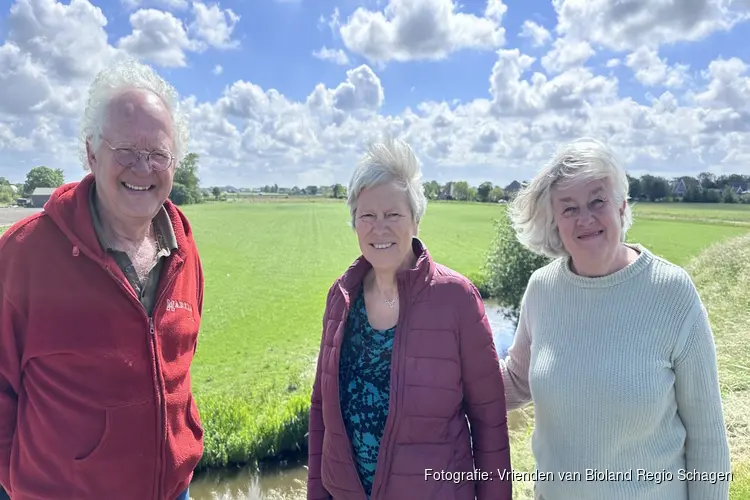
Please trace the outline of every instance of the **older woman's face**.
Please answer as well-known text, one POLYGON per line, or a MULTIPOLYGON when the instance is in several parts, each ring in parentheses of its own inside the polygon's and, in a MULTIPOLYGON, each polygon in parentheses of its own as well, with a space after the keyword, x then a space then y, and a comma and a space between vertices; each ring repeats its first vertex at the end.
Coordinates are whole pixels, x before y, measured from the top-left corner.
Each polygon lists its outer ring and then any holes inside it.
POLYGON ((552 201, 555 221, 564 247, 578 265, 589 263, 594 264, 612 258, 620 244, 621 227, 621 217, 624 212, 625 202, 617 203, 609 182, 601 179, 587 183, 583 183, 560 189, 556 188, 552 189, 552 201))
POLYGON ((359 194, 355 216, 355 227, 361 252, 376 270, 396 271, 409 263, 413 254, 412 247, 412 238, 417 235, 417 226, 413 219, 406 192, 402 187, 394 183, 389 183, 366 189, 359 194))

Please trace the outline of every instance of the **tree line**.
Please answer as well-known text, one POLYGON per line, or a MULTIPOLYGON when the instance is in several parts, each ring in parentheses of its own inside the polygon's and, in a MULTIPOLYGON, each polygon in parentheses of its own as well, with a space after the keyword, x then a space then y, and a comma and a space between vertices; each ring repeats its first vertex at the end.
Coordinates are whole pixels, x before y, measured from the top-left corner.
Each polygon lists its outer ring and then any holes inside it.
MULTIPOLYGON (((694 203, 750 203, 750 175, 732 174, 718 176, 709 172, 703 172, 696 177, 684 176, 669 179, 664 177, 645 174, 639 178, 627 175, 629 186, 629 196, 634 201, 678 201, 694 203)), ((484 202, 509 201, 526 182, 514 181, 504 188, 487 181, 475 187, 464 181, 452 181, 441 185, 436 180, 423 183, 426 196, 431 199, 484 202)))
MULTIPOLYGON (((629 197, 635 201, 678 201, 694 203, 750 203, 750 176, 737 174, 719 175, 704 171, 696 177, 684 176, 669 179, 665 177, 648 174, 638 177, 627 175, 629 186, 629 197)), ((443 184, 433 180, 422 183, 425 194, 429 200, 447 200, 494 203, 511 200, 526 182, 514 181, 503 187, 488 180, 474 187, 466 181, 450 181, 443 184)), ((346 188, 340 184, 329 186, 315 186, 284 188, 275 184, 261 187, 259 191, 263 193, 297 196, 322 196, 336 198, 346 198, 346 188)), ((220 188, 214 188, 214 193, 217 199, 224 194, 220 188)))
MULTIPOLYGON (((646 174, 639 178, 628 175, 630 199, 637 201, 678 201, 694 203, 750 203, 750 175, 732 174, 717 175, 710 172, 702 172, 697 177, 687 176, 668 178, 646 174)), ((510 200, 525 183, 515 180, 503 188, 488 180, 474 187, 466 181, 452 181, 442 184, 432 180, 423 183, 424 191, 428 199, 495 203, 510 200)), ((211 198, 217 200, 226 199, 226 187, 201 188, 198 174, 199 166, 199 154, 189 152, 176 168, 170 198, 175 204, 182 205, 201 203, 211 198)), ((36 166, 27 173, 25 182, 14 184, 0 176, 0 203, 9 204, 20 198, 29 198, 37 187, 55 188, 61 186, 65 181, 62 169, 54 169, 44 166, 36 166)), ((285 188, 277 185, 267 185, 260 188, 261 193, 292 196, 319 196, 345 199, 347 188, 339 183, 330 186, 313 186, 285 188)))

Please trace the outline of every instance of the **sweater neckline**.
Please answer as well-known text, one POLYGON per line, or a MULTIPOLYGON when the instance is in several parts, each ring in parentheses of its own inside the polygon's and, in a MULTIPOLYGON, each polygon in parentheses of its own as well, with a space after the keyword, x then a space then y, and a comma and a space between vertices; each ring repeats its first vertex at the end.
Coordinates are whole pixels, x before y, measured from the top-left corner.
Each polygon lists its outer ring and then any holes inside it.
POLYGON ((625 267, 615 272, 605 276, 597 277, 585 277, 574 273, 571 269, 571 257, 562 258, 560 262, 563 275, 572 285, 585 288, 604 288, 614 286, 622 283, 638 275, 652 263, 654 256, 648 249, 639 244, 626 243, 625 245, 637 251, 639 255, 636 259, 625 267))

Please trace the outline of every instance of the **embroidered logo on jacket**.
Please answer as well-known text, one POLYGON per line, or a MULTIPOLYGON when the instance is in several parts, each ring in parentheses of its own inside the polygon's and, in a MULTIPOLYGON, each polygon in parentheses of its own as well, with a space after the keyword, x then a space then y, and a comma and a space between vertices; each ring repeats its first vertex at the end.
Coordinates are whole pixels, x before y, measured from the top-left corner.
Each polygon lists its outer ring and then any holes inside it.
POLYGON ((173 312, 178 309, 182 309, 186 310, 192 314, 192 306, 188 302, 170 299, 167 299, 166 308, 167 311, 173 312))

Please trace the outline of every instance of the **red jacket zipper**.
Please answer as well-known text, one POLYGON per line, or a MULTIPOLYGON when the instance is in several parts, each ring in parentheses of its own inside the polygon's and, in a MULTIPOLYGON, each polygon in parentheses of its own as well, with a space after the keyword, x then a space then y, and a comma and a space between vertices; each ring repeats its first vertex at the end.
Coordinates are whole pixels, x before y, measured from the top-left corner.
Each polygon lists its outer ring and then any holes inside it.
MULTIPOLYGON (((161 498, 163 485, 162 481, 165 475, 165 469, 166 465, 164 444, 167 438, 166 419, 166 403, 162 383, 161 365, 159 361, 158 348, 158 339, 155 333, 155 328, 153 318, 149 316, 150 333, 153 341, 153 352, 156 369, 155 374, 157 390, 159 397, 160 412, 159 419, 159 429, 162 435, 160 440, 158 454, 160 461, 159 473, 157 477, 157 498, 161 498)), ((161 303, 166 291, 171 285, 176 275, 177 271, 182 267, 182 263, 178 260, 178 266, 174 273, 169 278, 154 304, 154 312, 161 303)))
MULTIPOLYGON (((158 359, 157 342, 154 323, 152 317, 147 315, 143 306, 131 290, 119 279, 115 275, 107 265, 103 266, 112 278, 121 288, 129 298, 136 302, 138 307, 147 319, 149 328, 149 342, 155 366, 155 372, 154 376, 159 402, 159 413, 157 421, 158 428, 157 433, 162 435, 162 439, 157 444, 157 451, 158 461, 156 469, 158 471, 156 479, 157 499, 161 497, 162 480, 164 473, 164 448, 162 445, 166 439, 166 427, 165 423, 166 417, 165 404, 161 381, 161 368, 158 359)), ((162 302, 162 298, 174 279, 177 271, 181 268, 182 262, 178 261, 179 266, 175 273, 170 276, 167 283, 162 289, 154 305, 154 310, 162 302)))
MULTIPOLYGON (((165 427, 163 424, 164 413, 162 409, 162 401, 164 397, 161 390, 160 373, 160 368, 158 360, 158 348, 156 340, 153 318, 149 316, 148 318, 150 338, 149 336, 149 342, 154 363, 155 380, 154 381, 158 396, 159 414, 157 425, 157 437, 165 427)), ((157 439, 157 461, 155 469, 156 473, 156 498, 160 498, 161 494, 161 489, 162 467, 163 460, 162 456, 163 452, 162 440, 157 439)))

